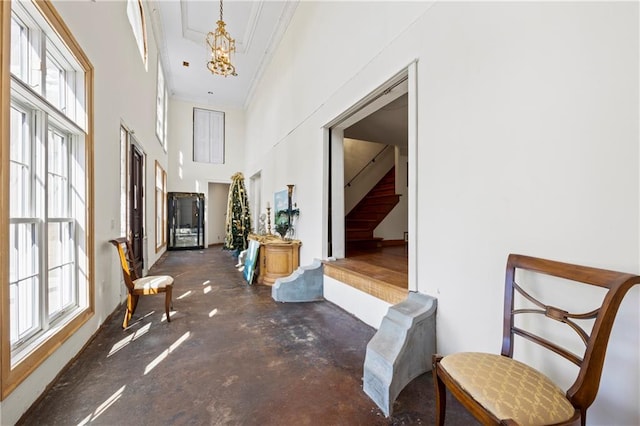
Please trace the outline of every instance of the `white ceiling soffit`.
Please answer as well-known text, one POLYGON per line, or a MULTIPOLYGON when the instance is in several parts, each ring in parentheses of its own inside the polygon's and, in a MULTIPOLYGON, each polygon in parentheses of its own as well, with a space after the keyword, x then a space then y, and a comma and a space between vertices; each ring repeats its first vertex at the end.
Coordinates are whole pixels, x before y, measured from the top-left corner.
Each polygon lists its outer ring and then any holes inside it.
POLYGON ((208 49, 205 41, 207 33, 215 29, 220 16, 220 1, 170 0, 148 0, 151 11, 153 29, 156 36, 171 97, 189 102, 208 104, 229 108, 242 108, 247 106, 258 82, 273 53, 285 32, 299 1, 285 1, 263 0, 250 1, 242 0, 224 0, 223 18, 227 30, 236 41, 236 53, 233 60, 238 76, 225 77, 211 74, 207 69, 208 49), (183 62, 189 62, 189 67, 183 66, 183 62))

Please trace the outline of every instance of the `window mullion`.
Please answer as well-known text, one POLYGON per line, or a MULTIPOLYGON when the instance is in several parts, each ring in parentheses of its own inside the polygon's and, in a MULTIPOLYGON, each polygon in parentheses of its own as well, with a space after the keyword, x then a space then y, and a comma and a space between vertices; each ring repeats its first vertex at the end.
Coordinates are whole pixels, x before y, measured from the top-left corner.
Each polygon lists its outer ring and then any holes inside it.
POLYGON ((77 268, 78 250, 78 239, 75 215, 73 189, 75 178, 74 171, 72 167, 73 160, 77 145, 77 137, 67 133, 67 157, 66 161, 67 175, 67 207, 66 216, 72 220, 69 221, 71 228, 69 231, 72 241, 71 247, 72 253, 72 258, 71 260, 74 265, 71 279, 72 283, 73 299, 76 305, 78 304, 80 297, 79 292, 77 268))
POLYGON ((39 181, 42 182, 42 190, 39 194, 39 197, 42 221, 42 227, 40 239, 41 266, 40 295, 41 299, 40 310, 42 328, 45 332, 49 327, 48 305, 49 301, 48 292, 48 271, 49 267, 48 256, 48 208, 47 195, 49 188, 48 178, 47 174, 48 166, 49 134, 49 115, 43 112, 42 115, 42 124, 40 127, 40 136, 42 141, 40 145, 41 153, 40 157, 41 161, 38 168, 40 175, 39 181))
POLYGON ((41 89, 40 93, 43 98, 47 99, 47 90, 46 83, 48 62, 47 53, 47 37, 42 31, 38 31, 39 40, 40 46, 39 44, 40 77, 39 81, 41 89))

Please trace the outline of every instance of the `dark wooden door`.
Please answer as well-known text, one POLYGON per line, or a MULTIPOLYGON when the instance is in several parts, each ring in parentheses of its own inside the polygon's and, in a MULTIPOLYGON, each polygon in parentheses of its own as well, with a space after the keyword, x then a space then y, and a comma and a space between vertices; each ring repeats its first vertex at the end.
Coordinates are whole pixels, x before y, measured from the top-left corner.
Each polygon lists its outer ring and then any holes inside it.
POLYGON ((143 260, 143 238, 144 232, 143 228, 144 208, 143 197, 144 159, 143 154, 136 146, 132 144, 131 149, 130 192, 130 235, 132 249, 134 258, 141 269, 144 267, 143 260))

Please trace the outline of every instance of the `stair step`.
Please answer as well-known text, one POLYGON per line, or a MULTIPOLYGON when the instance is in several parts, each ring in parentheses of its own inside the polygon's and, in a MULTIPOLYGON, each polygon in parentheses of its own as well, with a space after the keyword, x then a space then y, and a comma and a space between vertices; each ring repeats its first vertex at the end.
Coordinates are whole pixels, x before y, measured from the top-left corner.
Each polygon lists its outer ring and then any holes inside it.
POLYGON ((373 237, 373 230, 367 229, 357 229, 355 230, 351 229, 347 229, 345 233, 346 233, 346 239, 347 241, 358 240, 363 240, 372 239, 373 237))
POLYGON ((378 218, 353 218, 351 219, 347 218, 345 224, 346 229, 371 229, 376 227, 378 223, 378 218))
POLYGON ((371 250, 379 248, 382 246, 382 238, 371 238, 367 239, 355 239, 351 240, 347 239, 346 242, 346 248, 347 252, 354 250, 371 250))
POLYGON ((345 230, 348 247, 356 249, 367 249, 379 247, 381 239, 377 239, 373 238, 373 231, 399 202, 400 196, 395 193, 395 167, 392 167, 381 180, 377 184, 345 217, 345 230), (352 247, 355 243, 356 247, 352 247))
POLYGON ((358 206, 347 215, 348 219, 360 218, 362 217, 371 218, 373 217, 361 216, 361 214, 372 213, 381 213, 385 215, 389 212, 395 207, 396 203, 380 203, 376 204, 358 206))

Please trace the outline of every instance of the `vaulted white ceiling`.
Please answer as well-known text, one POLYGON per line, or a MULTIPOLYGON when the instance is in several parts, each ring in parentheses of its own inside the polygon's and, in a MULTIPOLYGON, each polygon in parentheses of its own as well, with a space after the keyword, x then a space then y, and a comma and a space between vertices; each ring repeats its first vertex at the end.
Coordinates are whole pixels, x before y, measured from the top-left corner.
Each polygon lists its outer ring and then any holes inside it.
POLYGON ((269 60, 270 56, 284 34, 299 1, 284 1, 262 0, 251 1, 235 0, 225 0, 223 4, 223 17, 227 30, 236 41, 236 53, 233 61, 238 75, 225 77, 210 73, 206 66, 209 56, 205 39, 208 32, 214 30, 220 17, 220 1, 161 0, 148 0, 153 28, 157 38, 167 81, 171 96, 178 99, 224 107, 241 108, 245 106, 269 60), (184 66, 184 61, 190 65, 184 66))

